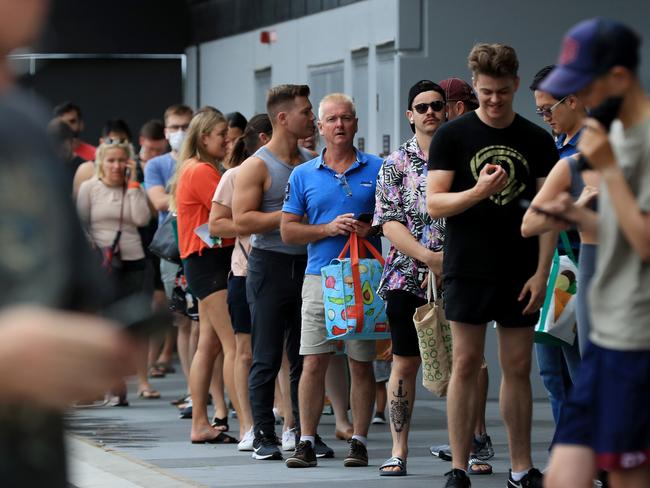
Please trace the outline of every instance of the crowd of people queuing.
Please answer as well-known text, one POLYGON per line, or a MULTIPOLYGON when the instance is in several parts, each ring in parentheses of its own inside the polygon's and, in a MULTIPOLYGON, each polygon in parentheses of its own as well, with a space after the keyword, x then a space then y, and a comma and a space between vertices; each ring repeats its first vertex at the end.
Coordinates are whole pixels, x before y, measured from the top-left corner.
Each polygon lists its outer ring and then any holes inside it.
MULTIPOLYGON (((541 68, 530 86, 536 111, 555 136, 513 111, 513 101, 520 84, 517 54, 505 44, 476 44, 467 57, 473 86, 459 78, 416 81, 407 94, 405 116, 414 134, 383 160, 354 147, 358 121, 354 100, 344 93, 328 94, 313 107, 308 86, 284 84, 268 90, 266 113, 247 118, 237 112, 226 115, 214 107, 169 106, 162 119, 144 123, 136 140, 124 120, 108 120, 96 148, 79 138, 84 130, 81 108, 68 101, 56 107, 48 129, 67 168, 69 188, 86 236, 103 268, 116 279, 118 298, 146 292, 153 310, 174 307, 173 324, 164 337, 131 344, 140 397, 151 401, 161 397, 149 380, 169 373, 175 347, 188 388, 176 402, 182 418, 191 418, 190 441, 199 444, 234 444, 257 460, 286 459, 287 468, 310 468, 335 454, 317 433, 326 397, 336 416, 336 437, 350 442, 344 467, 367 467, 369 423, 382 421, 387 404, 393 453, 378 469, 381 476, 407 475, 408 439, 421 357, 412 315, 424 303, 430 273, 444 294, 445 312, 453 333, 453 364, 447 399, 449 446, 432 446, 431 453, 452 462, 445 487, 471 487, 469 475, 491 475, 494 450, 485 425, 488 373, 484 352, 487 325, 495 321, 502 372, 499 401, 507 435, 511 464, 507 487, 586 487, 605 470, 613 487, 650 487, 650 267, 650 103, 637 76, 639 39, 627 26, 596 18, 578 24, 566 36, 558 65, 541 68), (326 335, 321 268, 337 257, 353 232, 380 248, 382 235, 390 244, 377 295, 384 299, 390 325, 392 369, 384 377, 386 397, 375 406, 377 349, 374 340, 346 340, 345 355, 326 335), (577 342, 570 346, 534 345, 540 372, 551 402, 556 429, 547 474, 534 467, 531 455, 532 398, 530 376, 534 334, 555 250, 579 255, 577 342), (180 260, 163 260, 148 250, 157 229, 170 224, 176 237, 180 260), (605 107, 615 112, 610 132, 596 116, 605 107), (238 436, 228 434, 231 407, 239 423, 238 436), (558 233, 569 230, 569 243, 558 244, 558 233), (277 417, 282 417, 281 438, 276 433, 277 417)), ((129 406, 124 380, 112 384, 106 401, 115 406, 129 406)))

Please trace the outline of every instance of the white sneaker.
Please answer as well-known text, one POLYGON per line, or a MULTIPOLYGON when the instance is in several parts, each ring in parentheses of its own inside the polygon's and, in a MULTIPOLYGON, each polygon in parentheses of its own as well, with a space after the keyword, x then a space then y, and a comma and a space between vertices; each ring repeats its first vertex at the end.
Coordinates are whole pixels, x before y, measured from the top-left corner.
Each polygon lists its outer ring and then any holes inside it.
POLYGON ((285 451, 294 451, 296 446, 295 439, 296 432, 296 428, 292 428, 287 430, 283 432, 282 437, 282 449, 285 451))
POLYGON ((253 451, 253 443, 255 436, 254 437, 253 426, 244 435, 238 444, 238 451, 253 451))

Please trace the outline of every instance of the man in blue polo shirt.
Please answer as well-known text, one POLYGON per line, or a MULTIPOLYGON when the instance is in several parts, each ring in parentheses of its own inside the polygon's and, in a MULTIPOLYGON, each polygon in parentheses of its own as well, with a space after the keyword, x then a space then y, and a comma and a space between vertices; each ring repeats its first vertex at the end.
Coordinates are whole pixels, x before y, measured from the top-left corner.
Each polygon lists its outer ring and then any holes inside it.
MULTIPOLYGON (((356 111, 352 99, 347 95, 337 93, 328 95, 320 102, 318 127, 326 145, 320 156, 295 168, 288 182, 281 224, 281 231, 284 242, 292 244, 308 244, 308 260, 302 292, 302 321, 300 354, 305 356, 299 390, 299 400, 301 416, 301 435, 294 454, 286 461, 287 467, 311 467, 317 464, 314 449, 317 428, 323 405, 325 376, 334 345, 326 338, 325 317, 320 269, 339 255, 352 231, 365 238, 372 230, 364 215, 373 213, 375 202, 375 182, 383 160, 378 157, 360 152, 352 145, 357 129, 356 111)), ((351 403, 354 431, 348 455, 344 461, 345 466, 368 466, 367 435, 374 404, 375 386, 372 362, 375 356, 375 341, 347 341, 347 348, 351 375, 352 391, 351 403)), ((373 245, 380 247, 379 238, 370 238, 373 245)))

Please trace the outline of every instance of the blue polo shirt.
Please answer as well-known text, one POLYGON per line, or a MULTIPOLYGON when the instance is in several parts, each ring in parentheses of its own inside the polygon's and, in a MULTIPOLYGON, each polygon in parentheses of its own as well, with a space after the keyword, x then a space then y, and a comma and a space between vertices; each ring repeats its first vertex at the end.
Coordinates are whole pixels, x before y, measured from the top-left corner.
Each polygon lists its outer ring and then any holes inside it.
POLYGON ((561 134, 555 138, 556 147, 559 153, 560 159, 567 158, 572 156, 578 152, 577 145, 583 129, 581 128, 565 145, 565 140, 568 134, 561 134))
MULTIPOLYGON (((163 186, 167 192, 168 190, 167 186, 175 170, 176 164, 176 160, 172 157, 171 152, 169 152, 149 160, 145 166, 144 175, 144 187, 147 190, 154 186, 163 186)), ((168 214, 169 213, 160 211, 158 216, 159 222, 160 226, 168 214)))
MULTIPOLYGON (((296 167, 291 174, 287 186, 283 211, 301 216, 306 215, 309 224, 327 224, 340 215, 346 213, 354 213, 356 217, 364 213, 373 213, 375 205, 375 192, 377 176, 382 164, 382 158, 356 150, 357 159, 345 173, 339 177, 336 172, 327 166, 323 160, 324 149, 321 155, 296 167)), ((348 240, 348 236, 336 236, 322 239, 308 244, 308 261, 305 274, 320 275, 321 268, 337 257, 348 240)), ((377 249, 381 250, 379 237, 368 239, 377 249)))

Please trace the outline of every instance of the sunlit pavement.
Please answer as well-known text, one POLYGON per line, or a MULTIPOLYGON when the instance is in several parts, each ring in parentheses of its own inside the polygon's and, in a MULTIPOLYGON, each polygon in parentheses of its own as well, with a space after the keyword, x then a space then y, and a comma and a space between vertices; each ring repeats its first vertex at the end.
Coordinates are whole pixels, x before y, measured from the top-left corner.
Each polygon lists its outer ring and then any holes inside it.
MULTIPOLYGON (((416 403, 410 438, 410 453, 407 464, 408 476, 395 478, 379 477, 378 467, 391 455, 390 433, 387 425, 372 425, 369 437, 370 466, 366 468, 344 468, 342 462, 347 452, 347 443, 334 438, 334 416, 322 416, 320 433, 326 443, 336 451, 335 459, 319 459, 317 468, 287 469, 282 461, 256 461, 251 458, 250 452, 239 452, 234 445, 192 445, 189 440, 190 420, 179 420, 177 409, 168 403, 182 393, 184 383, 181 374, 175 373, 162 379, 152 380, 153 385, 163 393, 160 400, 144 400, 136 398, 134 387, 130 388, 129 407, 106 407, 74 410, 68 417, 69 435, 68 446, 71 484, 77 488, 131 487, 154 487, 158 488, 196 486, 223 487, 252 487, 285 486, 300 488, 325 487, 345 483, 355 487, 443 487, 445 474, 452 465, 430 455, 429 445, 447 443, 445 403, 424 392, 416 403)), ((496 452, 491 462, 494 468, 494 475, 472 476, 472 487, 505 487, 509 465, 505 431, 499 416, 497 403, 490 401, 487 407, 487 424, 496 452)), ((534 405, 533 440, 533 459, 539 470, 544 468, 548 457, 547 448, 553 433, 553 423, 548 401, 536 401, 534 405)), ((238 432, 237 420, 230 419, 230 433, 236 436, 238 432)))

